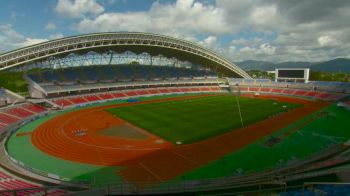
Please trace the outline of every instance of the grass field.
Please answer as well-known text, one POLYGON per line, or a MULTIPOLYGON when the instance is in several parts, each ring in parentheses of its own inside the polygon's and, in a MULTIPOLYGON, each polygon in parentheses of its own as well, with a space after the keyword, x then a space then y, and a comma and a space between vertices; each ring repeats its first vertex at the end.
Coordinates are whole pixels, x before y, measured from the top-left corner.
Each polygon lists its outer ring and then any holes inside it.
MULTIPOLYGON (((237 103, 235 96, 219 95, 215 96, 187 99, 179 101, 174 101, 148 104, 144 104, 108 109, 107 111, 131 123, 174 143, 179 141, 184 144, 191 143, 207 139, 211 137, 216 136, 241 127, 242 126, 237 103)), ((245 126, 265 119, 274 114, 286 111, 299 106, 297 104, 277 102, 273 100, 266 100, 240 97, 239 100, 243 121, 245 126)))
POLYGON ((285 131, 296 126, 297 125, 309 120, 310 117, 314 116, 318 116, 319 113, 323 113, 327 114, 316 119, 310 123, 294 132, 287 138, 271 147, 267 147, 264 143, 270 136, 269 136, 238 151, 233 152, 227 155, 223 158, 212 162, 176 178, 174 182, 186 179, 188 180, 208 178, 213 178, 238 175, 238 171, 242 174, 247 174, 262 171, 266 169, 272 169, 285 166, 291 161, 300 160, 317 154, 335 144, 348 141, 350 137, 350 124, 346 122, 350 119, 350 112, 343 108, 340 108, 335 105, 333 105, 306 117, 278 131, 273 135, 276 137, 284 135, 285 131))

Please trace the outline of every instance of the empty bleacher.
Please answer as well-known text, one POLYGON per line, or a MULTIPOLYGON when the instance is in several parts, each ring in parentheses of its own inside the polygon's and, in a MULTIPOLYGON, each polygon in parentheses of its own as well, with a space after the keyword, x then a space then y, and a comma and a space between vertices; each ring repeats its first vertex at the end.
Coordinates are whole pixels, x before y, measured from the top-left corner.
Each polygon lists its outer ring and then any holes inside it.
POLYGON ((26 103, 22 104, 19 104, 11 106, 10 106, 0 109, 0 129, 2 129, 17 122, 34 115, 46 111, 46 109, 38 105, 37 105, 30 103, 26 103))
POLYGON ((4 113, 0 113, 0 122, 8 125, 16 122, 20 119, 13 116, 11 116, 9 115, 4 113))
MULTIPOLYGON (((115 90, 121 88, 147 86, 151 85, 158 86, 164 83, 167 84, 170 82, 175 85, 191 84, 195 83, 214 84, 218 84, 218 79, 215 72, 209 70, 188 68, 183 67, 165 66, 135 65, 102 65, 100 66, 95 66, 75 67, 60 69, 42 70, 35 72, 30 72, 25 76, 28 81, 30 86, 29 91, 30 96, 37 98, 51 98, 64 96, 66 94, 72 95, 99 91, 98 92, 115 90)), ((66 105, 67 103, 59 103, 66 105)))
POLYGON ((121 65, 115 66, 106 65, 102 66, 90 66, 74 68, 69 68, 54 70, 42 70, 41 72, 33 73, 29 73, 27 76, 33 81, 39 84, 62 84, 60 85, 75 83, 95 82, 104 81, 123 81, 146 80, 161 79, 165 77, 172 79, 204 78, 209 77, 216 77, 215 73, 211 71, 166 66, 157 66, 135 65, 121 65))
POLYGON ((229 78, 229 81, 231 85, 236 86, 251 86, 266 87, 264 86, 271 87, 292 88, 292 89, 313 90, 330 92, 339 93, 346 93, 350 94, 350 83, 342 82, 334 82, 314 81, 310 81, 307 83, 295 83, 279 82, 275 82, 271 80, 267 79, 249 79, 233 78, 229 78))
POLYGON ((33 115, 33 113, 26 110, 20 107, 17 108, 16 106, 15 108, 13 108, 6 110, 6 113, 11 115, 14 116, 21 118, 25 118, 29 116, 33 115))
POLYGON ((29 112, 40 113, 46 111, 46 109, 38 105, 32 104, 30 103, 26 103, 28 104, 24 104, 20 106, 25 109, 31 111, 29 112))
POLYGON ((83 95, 78 95, 67 97, 54 98, 52 101, 58 105, 63 107, 67 107, 77 105, 81 105, 93 102, 98 102, 108 100, 126 98, 144 96, 148 96, 164 94, 185 93, 190 93, 213 92, 223 92, 219 86, 190 86, 188 87, 161 87, 149 88, 137 89, 121 90, 108 92, 98 93, 83 95))
POLYGON ((292 83, 280 82, 276 83, 268 79, 245 79, 229 78, 229 82, 233 90, 237 90, 238 85, 241 92, 261 93, 269 93, 286 95, 291 96, 295 96, 315 99, 332 100, 337 100, 345 96, 350 94, 350 83, 336 82, 314 82, 314 81, 307 83, 292 83))
MULTIPOLYGON (((0 195, 9 196, 16 195, 23 196, 40 195, 44 195, 45 193, 44 189, 41 188, 41 185, 36 184, 25 181, 17 178, 2 170, 0 170, 0 195), (13 191, 16 190, 15 192, 13 191)), ((58 189, 50 189, 46 191, 47 195, 52 196, 57 195, 61 195, 66 193, 66 191, 58 189)))

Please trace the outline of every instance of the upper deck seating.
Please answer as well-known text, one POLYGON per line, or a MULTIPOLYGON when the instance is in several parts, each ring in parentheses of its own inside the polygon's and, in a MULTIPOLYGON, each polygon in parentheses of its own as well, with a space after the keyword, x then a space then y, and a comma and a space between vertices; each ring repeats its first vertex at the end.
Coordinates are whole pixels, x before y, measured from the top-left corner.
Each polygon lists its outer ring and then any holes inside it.
POLYGON ((45 85, 49 85, 60 86, 65 87, 66 84, 73 85, 81 83, 113 82, 117 81, 122 82, 130 82, 136 80, 148 80, 171 79, 203 79, 207 77, 215 77, 215 72, 206 70, 193 69, 181 67, 163 66, 130 65, 117 65, 113 66, 107 65, 102 65, 100 66, 89 66, 73 68, 68 68, 53 70, 43 70, 37 73, 31 73, 27 75, 30 79, 39 84, 45 85))

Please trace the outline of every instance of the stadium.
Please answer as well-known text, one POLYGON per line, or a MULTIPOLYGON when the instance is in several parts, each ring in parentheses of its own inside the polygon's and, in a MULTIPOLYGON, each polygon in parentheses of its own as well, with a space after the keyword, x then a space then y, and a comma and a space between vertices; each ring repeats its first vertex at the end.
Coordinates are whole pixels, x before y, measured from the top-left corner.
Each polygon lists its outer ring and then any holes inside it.
POLYGON ((349 169, 350 109, 350 83, 313 81, 298 82, 292 69, 287 71, 285 80, 254 79, 241 68, 217 53, 198 44, 172 37, 150 33, 118 32, 87 34, 57 39, 17 49, 0 55, 0 74, 20 74, 28 86, 28 95, 22 95, 4 88, 0 88, 0 126, 1 142, 0 195, 98 195, 201 194, 205 195, 246 194, 266 194, 270 193, 288 195, 306 193, 310 194, 316 190, 349 192, 349 187, 342 187, 342 182, 346 182, 349 169))

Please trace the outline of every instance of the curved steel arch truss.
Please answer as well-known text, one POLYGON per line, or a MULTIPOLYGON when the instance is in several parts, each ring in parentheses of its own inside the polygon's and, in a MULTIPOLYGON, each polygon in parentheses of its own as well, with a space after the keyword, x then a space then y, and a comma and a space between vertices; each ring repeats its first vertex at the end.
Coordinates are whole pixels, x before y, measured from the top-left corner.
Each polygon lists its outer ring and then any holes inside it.
POLYGON ((50 57, 62 57, 72 53, 76 53, 83 54, 89 51, 104 52, 111 50, 119 52, 129 50, 136 53, 148 52, 152 55, 163 55, 167 57, 175 57, 181 60, 188 60, 194 63, 201 64, 205 66, 211 67, 218 71, 223 72, 231 76, 239 76, 245 78, 252 78, 240 68, 228 60, 212 51, 197 44, 187 41, 167 36, 149 33, 121 32, 117 33, 101 33, 81 35, 54 40, 19 49, 0 55, 0 70, 2 70, 17 66, 33 63, 37 61, 41 61, 50 57))

